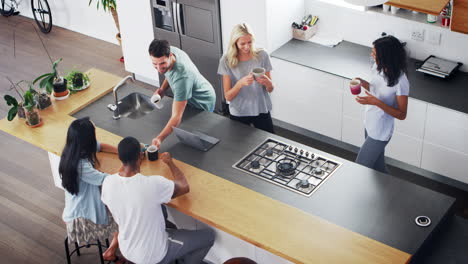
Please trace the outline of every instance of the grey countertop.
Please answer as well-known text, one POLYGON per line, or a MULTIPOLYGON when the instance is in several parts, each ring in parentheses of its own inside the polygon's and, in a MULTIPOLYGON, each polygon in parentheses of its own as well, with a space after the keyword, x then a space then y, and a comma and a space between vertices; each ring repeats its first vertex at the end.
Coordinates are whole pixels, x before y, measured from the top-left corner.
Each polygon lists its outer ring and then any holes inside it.
MULTIPOLYGON (((361 77, 368 79, 370 74, 371 62, 370 56, 371 48, 357 44, 345 41, 332 48, 307 41, 303 41, 292 39, 281 47, 273 52, 270 56, 280 59, 315 69, 349 79, 356 77, 361 77)), ((408 65, 408 71, 407 76, 410 83, 410 97, 465 113, 468 113, 468 73, 459 71, 453 76, 447 79, 439 78, 416 71, 417 65, 421 62, 410 58, 408 65)))
MULTIPOLYGON (((179 142, 173 133, 163 143, 160 151, 169 151, 177 159, 235 183, 243 186, 304 211, 408 253, 415 254, 453 205, 455 199, 447 196, 362 166, 302 144, 250 127, 213 113, 199 111, 188 106, 184 114, 181 127, 188 130, 197 130, 220 139, 220 142, 207 152, 198 151, 179 142), (232 166, 252 149, 269 137, 275 138, 288 144, 294 144, 306 150, 329 157, 344 164, 310 197, 306 197, 280 187, 235 169, 232 166), (414 220, 417 215, 428 215, 434 224, 425 228, 416 226, 414 220)), ((133 136, 142 142, 150 143, 152 138, 158 134, 165 125, 171 114, 171 98, 163 97, 164 109, 154 111, 138 120, 124 118, 113 121, 111 112, 105 106, 113 101, 112 94, 108 94, 73 116, 77 117, 90 116, 97 126, 121 136, 133 136)), ((127 85, 119 90, 119 96, 124 96, 135 91, 151 96, 151 91, 132 85, 127 85)), ((289 223, 284 223, 285 228, 294 228, 294 216, 289 223)), ((312 235, 314 230, 304 230, 312 235)))

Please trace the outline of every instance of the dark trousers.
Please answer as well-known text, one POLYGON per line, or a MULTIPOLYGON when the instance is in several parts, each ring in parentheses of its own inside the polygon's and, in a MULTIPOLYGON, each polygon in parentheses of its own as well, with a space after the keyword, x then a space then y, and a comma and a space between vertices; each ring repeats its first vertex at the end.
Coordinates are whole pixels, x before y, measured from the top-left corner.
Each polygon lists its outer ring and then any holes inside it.
POLYGON ((230 119, 238 121, 248 125, 252 125, 256 128, 263 130, 267 132, 274 133, 272 119, 269 111, 268 113, 264 113, 260 114, 257 116, 244 116, 240 117, 232 115, 230 115, 230 119))

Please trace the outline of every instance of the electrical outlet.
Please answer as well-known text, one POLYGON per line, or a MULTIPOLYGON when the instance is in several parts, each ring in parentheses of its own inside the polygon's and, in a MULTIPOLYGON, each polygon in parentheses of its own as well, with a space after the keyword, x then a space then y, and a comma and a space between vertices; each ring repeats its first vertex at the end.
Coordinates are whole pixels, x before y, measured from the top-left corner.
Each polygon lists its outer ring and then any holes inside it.
POLYGON ((411 32, 411 39, 419 41, 424 41, 424 29, 420 28, 413 28, 411 32))
POLYGON ((427 42, 434 45, 440 45, 441 37, 441 33, 436 31, 428 31, 427 38, 427 42))

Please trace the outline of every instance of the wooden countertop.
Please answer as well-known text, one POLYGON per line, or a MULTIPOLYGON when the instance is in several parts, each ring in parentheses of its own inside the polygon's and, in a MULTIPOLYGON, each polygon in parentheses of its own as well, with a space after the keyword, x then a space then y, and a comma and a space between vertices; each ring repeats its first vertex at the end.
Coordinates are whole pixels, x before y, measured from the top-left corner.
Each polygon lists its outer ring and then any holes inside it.
MULTIPOLYGON (((233 235, 295 263, 408 263, 411 255, 334 224, 241 186, 182 162, 176 161, 177 164, 186 175, 191 187, 190 193, 171 201, 170 206, 196 219, 233 235), (294 219, 293 228, 284 229, 284 223, 290 223, 294 219), (305 232, 301 230, 314 230, 311 232, 305 232)), ((5 118, 0 121, 0 129, 6 132, 56 155, 60 155, 64 144, 68 127, 74 118, 70 115, 80 110, 109 92, 122 78, 96 69, 90 69, 91 86, 87 90, 71 95, 69 99, 62 101, 53 101, 53 106, 40 112, 45 124, 37 128, 29 128, 22 120, 16 119, 9 123, 5 118)), ((142 165, 142 173, 146 175, 164 175, 171 178, 168 168, 159 161, 153 162, 144 161, 142 165)), ((105 153, 98 153, 102 165, 101 170, 110 173, 115 173, 121 164, 116 155, 105 153)), ((116 145, 122 138, 97 127, 96 131, 98 141, 116 145)))

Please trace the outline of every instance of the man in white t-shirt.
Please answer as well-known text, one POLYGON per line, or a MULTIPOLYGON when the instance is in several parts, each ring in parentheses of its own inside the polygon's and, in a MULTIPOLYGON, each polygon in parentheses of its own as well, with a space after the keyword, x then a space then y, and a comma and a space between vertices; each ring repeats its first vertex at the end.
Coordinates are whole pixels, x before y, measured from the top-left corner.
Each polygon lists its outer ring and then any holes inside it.
POLYGON ((160 158, 171 170, 174 180, 169 180, 162 176, 145 176, 140 173, 140 164, 144 157, 140 152, 140 142, 132 137, 126 137, 118 145, 119 158, 123 164, 118 173, 107 177, 104 181, 102 187, 102 201, 107 205, 119 227, 119 233, 118 238, 120 250, 125 258, 138 264, 144 264, 169 263, 179 258, 183 259, 185 264, 198 264, 202 262, 214 242, 214 233, 211 229, 201 230, 184 230, 166 229, 161 204, 167 203, 172 199, 190 192, 188 183, 183 173, 174 163, 170 154, 166 153, 161 154, 160 158))

